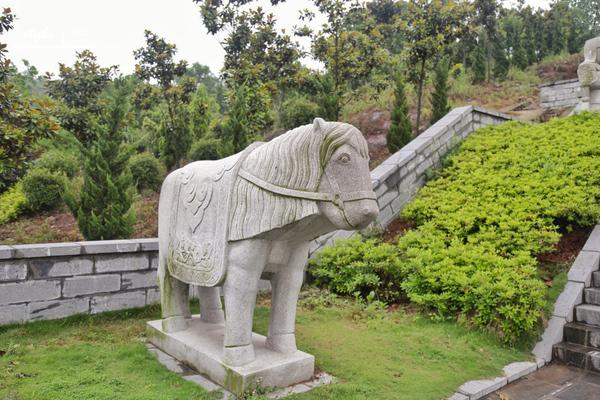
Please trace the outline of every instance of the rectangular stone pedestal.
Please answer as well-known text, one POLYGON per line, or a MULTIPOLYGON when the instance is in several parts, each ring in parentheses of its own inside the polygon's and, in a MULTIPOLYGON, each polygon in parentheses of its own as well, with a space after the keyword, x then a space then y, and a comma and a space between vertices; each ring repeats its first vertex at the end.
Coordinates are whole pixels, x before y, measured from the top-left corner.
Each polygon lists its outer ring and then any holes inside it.
POLYGON ((258 386, 265 387, 285 387, 309 380, 314 376, 314 356, 300 351, 290 354, 283 354, 265 348, 265 336, 253 333, 253 343, 256 356, 256 360, 246 365, 239 367, 226 366, 222 361, 222 356, 224 333, 224 325, 218 324, 204 323, 196 314, 191 321, 187 330, 174 333, 166 333, 162 331, 161 320, 147 322, 147 333, 149 341, 164 352, 194 368, 228 390, 234 393, 241 393, 246 389, 258 386))

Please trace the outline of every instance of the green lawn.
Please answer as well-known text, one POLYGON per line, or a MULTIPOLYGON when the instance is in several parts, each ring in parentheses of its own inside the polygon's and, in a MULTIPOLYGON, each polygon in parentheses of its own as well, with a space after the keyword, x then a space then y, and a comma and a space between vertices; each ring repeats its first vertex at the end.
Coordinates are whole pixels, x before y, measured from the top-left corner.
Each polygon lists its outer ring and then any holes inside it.
MULTIPOLYGON (((311 310, 300 307, 297 326, 299 348, 316 355, 317 367, 339 378, 337 383, 292 398, 305 399, 441 399, 450 394, 465 380, 497 376, 507 362, 528 359, 528 352, 503 346, 492 336, 468 329, 452 322, 436 322, 401 311, 375 313, 375 317, 356 318, 357 305, 349 302, 311 310)), ((146 320, 158 318, 159 310, 156 306, 138 310, 94 316, 73 317, 66 320, 37 322, 27 325, 0 328, 0 400, 19 400, 158 399, 212 399, 203 390, 170 372, 157 362, 145 347, 144 326, 146 320)), ((264 334, 268 325, 268 307, 258 307, 255 320, 255 330, 264 334)))

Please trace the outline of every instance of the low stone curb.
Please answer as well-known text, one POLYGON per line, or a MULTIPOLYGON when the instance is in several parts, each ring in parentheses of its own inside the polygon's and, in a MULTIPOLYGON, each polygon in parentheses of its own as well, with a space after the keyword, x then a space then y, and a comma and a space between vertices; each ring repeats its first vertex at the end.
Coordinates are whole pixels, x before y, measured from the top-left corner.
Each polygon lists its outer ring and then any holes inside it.
POLYGON ((469 381, 460 386, 457 392, 447 399, 449 400, 477 400, 501 388, 514 381, 524 377, 540 369, 552 361, 552 347, 563 340, 563 330, 566 323, 572 321, 575 307, 583 302, 583 292, 585 287, 589 287, 592 279, 592 274, 600 268, 600 222, 594 228, 587 241, 575 260, 568 274, 568 282, 555 303, 553 314, 549 321, 540 341, 536 345, 532 352, 536 358, 536 362, 514 362, 505 366, 503 370, 504 376, 491 379, 469 381))
MULTIPOLYGON (((153 345, 149 343, 146 345, 149 351, 156 356, 158 361, 169 370, 175 373, 184 379, 193 383, 201 387, 208 392, 216 394, 218 396, 222 395, 221 399, 226 400, 232 400, 236 399, 235 395, 225 389, 198 372, 162 351, 153 345)), ((328 374, 323 372, 318 372, 311 381, 304 382, 285 388, 278 388, 265 394, 265 397, 272 399, 281 399, 293 395, 307 392, 317 387, 330 384, 335 383, 335 378, 328 374)))

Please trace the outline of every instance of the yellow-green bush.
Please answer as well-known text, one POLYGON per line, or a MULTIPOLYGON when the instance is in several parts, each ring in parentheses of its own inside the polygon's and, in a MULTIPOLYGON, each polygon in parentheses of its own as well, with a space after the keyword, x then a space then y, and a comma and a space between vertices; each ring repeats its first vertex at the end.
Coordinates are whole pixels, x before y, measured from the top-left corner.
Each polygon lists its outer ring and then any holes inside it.
POLYGON ((0 224, 4 224, 13 220, 26 210, 26 200, 21 183, 17 183, 0 195, 0 224))
MULTIPOLYGON (((398 273, 405 277, 401 285, 403 292, 412 302, 441 317, 463 315, 479 326, 498 330, 508 342, 534 331, 544 307, 545 286, 538 276, 536 255, 551 249, 560 237, 559 230, 577 226, 591 226, 600 219, 600 115, 588 113, 537 125, 515 122, 482 129, 463 142, 458 152, 448 158, 442 171, 420 191, 417 196, 403 211, 403 217, 414 221, 418 227, 399 239, 395 255, 388 260, 389 267, 398 265, 398 273)), ((333 270, 330 264, 317 259, 317 267, 333 270)), ((322 282, 333 290, 340 291, 328 282, 322 282)), ((343 249, 332 249, 329 253, 347 251, 343 249)), ((361 249, 364 254, 373 250, 361 249)))

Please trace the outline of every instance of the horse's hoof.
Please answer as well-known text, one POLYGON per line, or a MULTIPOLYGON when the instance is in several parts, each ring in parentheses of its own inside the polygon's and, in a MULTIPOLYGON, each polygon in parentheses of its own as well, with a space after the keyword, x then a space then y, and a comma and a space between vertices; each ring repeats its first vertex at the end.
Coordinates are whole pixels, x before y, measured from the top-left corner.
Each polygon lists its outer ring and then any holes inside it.
POLYGON ((223 354, 223 362, 228 365, 233 366, 242 366, 254 361, 255 357, 254 349, 252 344, 240 346, 230 347, 225 347, 223 354))
POLYGON ((217 309, 213 310, 205 311, 200 316, 201 321, 209 323, 223 324, 225 322, 224 313, 222 309, 217 309))
POLYGON ((167 333, 173 333, 185 330, 188 328, 188 319, 182 316, 173 316, 175 317, 170 317, 162 319, 162 330, 167 333))
POLYGON ((284 334, 272 335, 266 338, 266 347, 274 351, 282 353, 292 353, 297 351, 296 343, 295 338, 295 334, 284 334))

